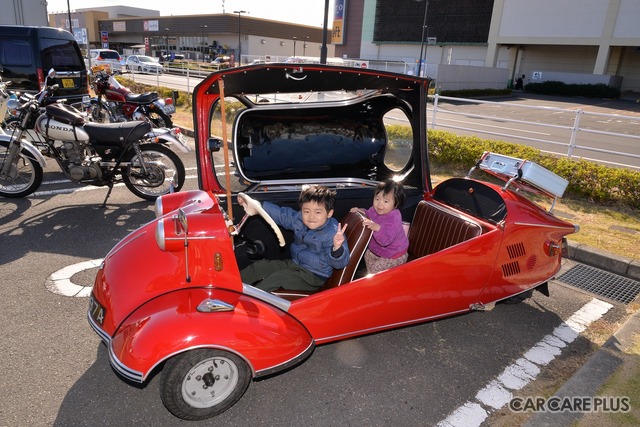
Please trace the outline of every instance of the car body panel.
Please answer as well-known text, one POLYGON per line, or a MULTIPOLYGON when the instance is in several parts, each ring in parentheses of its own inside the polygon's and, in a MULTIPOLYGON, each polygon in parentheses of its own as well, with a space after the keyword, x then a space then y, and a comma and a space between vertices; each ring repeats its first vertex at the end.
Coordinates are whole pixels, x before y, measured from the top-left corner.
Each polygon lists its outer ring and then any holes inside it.
POLYGON ((258 377, 282 369, 305 358, 313 348, 313 343, 306 329, 294 318, 288 314, 254 298, 210 286, 201 288, 193 287, 164 294, 152 299, 131 313, 107 342, 114 367, 127 367, 117 370, 124 376, 135 381, 144 381, 157 365, 177 354, 197 348, 217 348, 233 352, 243 358, 251 368, 254 376, 258 377), (201 302, 208 299, 221 301, 233 308, 229 311, 203 313, 196 309, 201 302), (256 330, 255 325, 256 319, 260 319, 260 329, 256 330))

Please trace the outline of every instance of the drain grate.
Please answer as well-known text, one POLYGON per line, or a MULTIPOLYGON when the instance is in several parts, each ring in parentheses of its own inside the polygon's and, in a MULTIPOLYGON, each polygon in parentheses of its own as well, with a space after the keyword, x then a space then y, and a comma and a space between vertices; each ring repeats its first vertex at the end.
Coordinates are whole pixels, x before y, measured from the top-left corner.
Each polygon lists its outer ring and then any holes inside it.
POLYGON ((625 304, 632 302, 640 293, 640 282, 592 267, 582 264, 577 264, 558 277, 557 280, 611 300, 625 304))

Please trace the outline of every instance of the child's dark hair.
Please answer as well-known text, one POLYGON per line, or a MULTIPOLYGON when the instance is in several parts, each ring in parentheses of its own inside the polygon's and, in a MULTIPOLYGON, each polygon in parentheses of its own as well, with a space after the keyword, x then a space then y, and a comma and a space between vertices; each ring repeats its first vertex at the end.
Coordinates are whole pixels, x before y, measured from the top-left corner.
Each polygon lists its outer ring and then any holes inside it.
POLYGON ((299 204, 300 208, 305 203, 313 201, 320 205, 324 205, 328 213, 329 212, 334 209, 335 199, 336 192, 326 187, 322 186, 310 186, 303 189, 299 197, 299 204))
POLYGON ((374 195, 382 192, 384 196, 393 191, 394 197, 394 208, 399 208, 405 200, 405 195, 403 186, 401 183, 389 178, 382 181, 378 183, 374 191, 374 195))

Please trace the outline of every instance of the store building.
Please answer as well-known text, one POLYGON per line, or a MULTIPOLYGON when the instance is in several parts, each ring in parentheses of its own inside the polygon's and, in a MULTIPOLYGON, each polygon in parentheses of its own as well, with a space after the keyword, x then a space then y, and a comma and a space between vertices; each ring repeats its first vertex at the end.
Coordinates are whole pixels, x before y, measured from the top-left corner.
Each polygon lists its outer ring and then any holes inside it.
POLYGON ((533 81, 558 80, 567 83, 603 83, 618 87, 623 91, 640 91, 640 0, 601 0, 597 1, 567 0, 335 0, 340 19, 334 19, 334 29, 338 29, 339 41, 334 37, 336 56, 366 60, 374 63, 380 61, 395 61, 414 65, 412 71, 427 75, 442 80, 437 71, 444 66, 465 66, 506 69, 508 80, 513 81, 522 74, 526 75, 525 83, 533 81))
MULTIPOLYGON (((243 13, 232 13, 205 15, 160 16, 159 12, 122 6, 88 9, 79 9, 72 12, 73 27, 87 28, 88 45, 92 48, 102 47, 117 50, 125 55, 137 53, 158 57, 168 52, 182 55, 187 59, 207 62, 220 55, 237 57, 241 55, 243 64, 248 63, 255 59, 271 61, 284 60, 292 56, 319 57, 322 43, 322 28, 269 20, 251 17, 243 13)), ((68 19, 65 13, 50 14, 50 26, 68 28, 68 19)), ((333 48, 328 46, 329 56, 333 56, 333 48)))

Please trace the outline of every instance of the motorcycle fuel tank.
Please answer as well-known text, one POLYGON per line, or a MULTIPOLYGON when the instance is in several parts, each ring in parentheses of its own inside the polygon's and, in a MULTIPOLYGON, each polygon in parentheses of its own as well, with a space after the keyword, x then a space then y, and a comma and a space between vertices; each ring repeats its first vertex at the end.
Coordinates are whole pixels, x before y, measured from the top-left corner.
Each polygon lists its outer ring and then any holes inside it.
POLYGON ((43 114, 37 119, 36 126, 38 132, 53 140, 66 141, 78 141, 89 142, 89 136, 83 128, 82 126, 65 123, 49 117, 45 114, 43 114))

